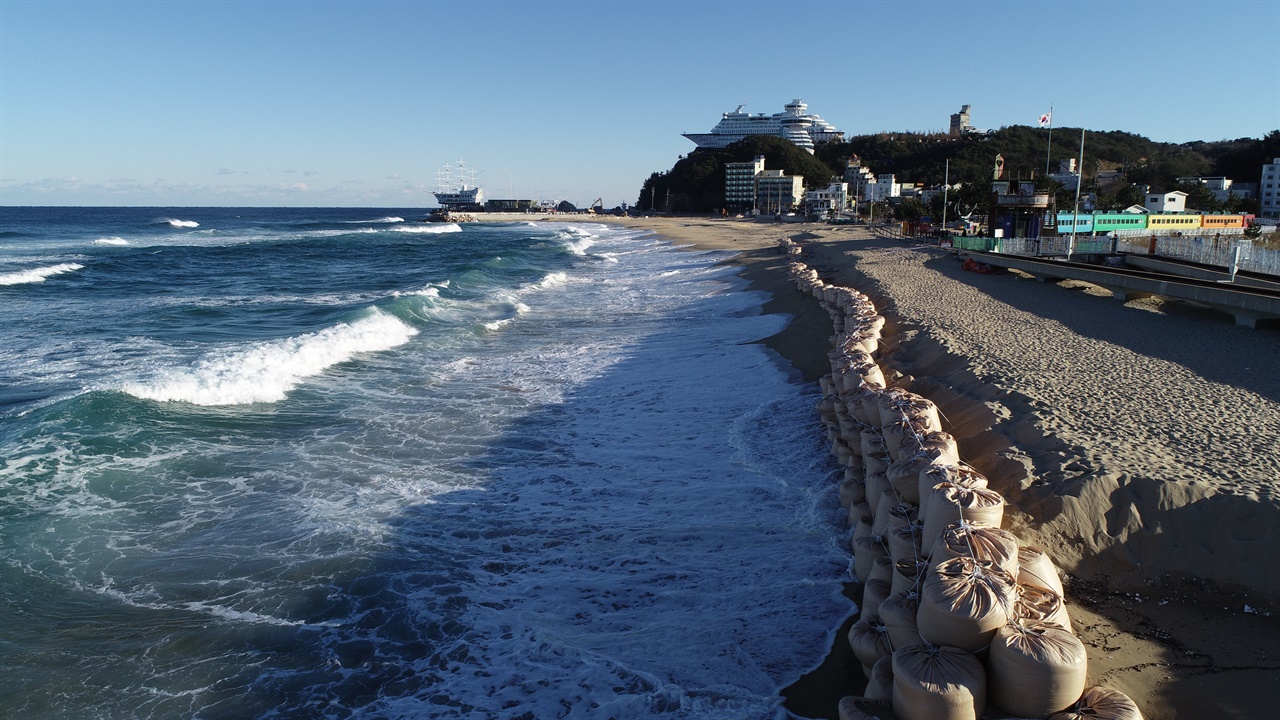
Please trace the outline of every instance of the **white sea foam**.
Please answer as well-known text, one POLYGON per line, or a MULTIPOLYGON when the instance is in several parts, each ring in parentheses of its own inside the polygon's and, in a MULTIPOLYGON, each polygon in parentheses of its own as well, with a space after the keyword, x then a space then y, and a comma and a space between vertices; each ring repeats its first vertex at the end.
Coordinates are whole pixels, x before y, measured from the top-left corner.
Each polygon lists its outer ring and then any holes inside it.
POLYGON ((110 246, 125 246, 131 244, 126 240, 117 236, 112 237, 104 238, 100 238, 93 241, 93 245, 110 246))
POLYGON ((420 234, 442 234, 463 232, 461 226, 456 223, 448 223, 444 224, 407 225, 391 228, 392 231, 397 232, 420 234))
POLYGON ((167 224, 175 228, 194 228, 199 227, 199 223, 195 221, 169 218, 160 218, 155 221, 158 224, 167 224))
POLYGON ((78 263, 61 263, 55 265, 29 269, 0 275, 0 286, 27 284, 43 282, 50 277, 82 269, 84 266, 78 263))
POLYGON ((200 405, 233 405, 280 401, 305 378, 317 375, 333 365, 351 360, 360 353, 384 351, 406 343, 418 331, 397 318, 375 310, 372 315, 351 323, 342 323, 317 332, 276 341, 264 342, 207 355, 188 368, 162 370, 151 381, 126 383, 122 390, 138 397, 164 401, 180 401, 200 405))
POLYGON ((550 272, 539 281, 530 285, 529 288, 539 290, 560 287, 564 286, 568 281, 568 275, 564 272, 550 272))

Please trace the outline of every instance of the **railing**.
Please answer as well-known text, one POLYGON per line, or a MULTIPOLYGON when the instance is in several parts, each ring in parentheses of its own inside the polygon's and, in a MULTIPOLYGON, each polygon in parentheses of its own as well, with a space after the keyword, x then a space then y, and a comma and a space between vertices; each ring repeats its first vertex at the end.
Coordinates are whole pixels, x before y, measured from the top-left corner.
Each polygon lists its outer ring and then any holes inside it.
POLYGON ((1280 275, 1280 250, 1256 245, 1240 233, 1228 233, 1224 231, 1210 236, 1173 236, 1131 235, 1118 238, 1117 250, 1121 252, 1175 258, 1212 266, 1220 267, 1225 271, 1230 269, 1234 252, 1239 247, 1239 258, 1238 269, 1265 274, 1280 275))

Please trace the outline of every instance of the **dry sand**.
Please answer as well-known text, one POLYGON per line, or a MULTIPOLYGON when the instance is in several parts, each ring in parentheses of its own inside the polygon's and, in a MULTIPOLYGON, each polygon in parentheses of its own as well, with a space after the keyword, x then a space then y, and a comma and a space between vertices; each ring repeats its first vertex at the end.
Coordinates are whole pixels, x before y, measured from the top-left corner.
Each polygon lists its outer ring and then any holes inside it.
MULTIPOLYGON (((1004 523, 1026 543, 1043 547, 1068 576, 1068 599, 1075 628, 1090 650, 1089 682, 1118 688, 1135 699, 1147 719, 1280 717, 1280 618, 1280 530, 1280 333, 1235 327, 1230 317, 1206 309, 1151 299, 1122 304, 1104 291, 1082 283, 1045 284, 1015 273, 966 273, 950 251, 920 247, 859 227, 687 218, 608 220, 653 230, 679 244, 734 249, 752 287, 774 295, 764 310, 792 315, 790 326, 766 342, 812 382, 829 371, 826 358, 832 328, 827 313, 786 279, 786 259, 775 249, 778 238, 790 236, 805 247, 804 261, 830 281, 870 294, 889 321, 880 362, 888 378, 938 403, 966 461, 985 473, 1011 504, 1004 523)), ((857 694, 865 680, 841 648, 845 634, 839 632, 829 661, 787 691, 788 707, 802 716, 834 716, 834 696, 857 694)))

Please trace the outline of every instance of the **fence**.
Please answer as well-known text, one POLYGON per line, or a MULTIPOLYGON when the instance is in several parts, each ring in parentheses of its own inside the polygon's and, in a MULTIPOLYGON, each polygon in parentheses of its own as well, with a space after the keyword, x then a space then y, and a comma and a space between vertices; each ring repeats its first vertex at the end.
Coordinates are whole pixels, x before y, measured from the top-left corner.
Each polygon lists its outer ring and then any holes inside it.
MULTIPOLYGON (((1229 272, 1236 247, 1240 249, 1238 270, 1280 276, 1280 248, 1258 244, 1245 237, 1240 229, 1217 231, 1212 235, 1153 235, 1148 231, 1117 231, 1117 237, 1077 235, 1071 249, 1071 255, 1126 253, 1174 258, 1222 268, 1229 272)), ((952 248, 966 250, 1038 257, 1049 256, 1066 256, 1070 236, 1023 238, 952 237, 952 248)))

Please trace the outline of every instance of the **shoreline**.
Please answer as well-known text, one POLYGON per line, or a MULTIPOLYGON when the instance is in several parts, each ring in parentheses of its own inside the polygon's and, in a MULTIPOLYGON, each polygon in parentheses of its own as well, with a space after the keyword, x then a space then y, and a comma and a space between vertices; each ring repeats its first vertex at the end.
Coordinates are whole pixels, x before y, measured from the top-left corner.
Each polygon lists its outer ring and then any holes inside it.
MULTIPOLYGON (((949 252, 874 237, 867 227, 772 223, 705 218, 591 218, 649 230, 676 243, 703 249, 732 250, 750 289, 770 293, 762 311, 792 316, 785 330, 762 340, 810 383, 829 371, 830 319, 814 299, 795 290, 786 274, 787 259, 775 248, 784 235, 804 246, 805 260, 831 281, 866 292, 888 320, 880 363, 887 377, 937 402, 951 423, 966 458, 987 475, 1017 509, 1005 528, 1049 551, 1068 577, 1067 599, 1076 629, 1089 650, 1089 684, 1113 686, 1133 698, 1148 720, 1172 720, 1179 717, 1264 718, 1280 700, 1280 626, 1271 614, 1280 595, 1280 580, 1266 571, 1271 552, 1280 547, 1279 479, 1270 474, 1280 450, 1280 382, 1249 375, 1235 378, 1213 358, 1182 351, 1200 333, 1234 345, 1236 362, 1265 361, 1266 353, 1280 346, 1276 334, 1236 335, 1229 319, 1175 303, 1117 303, 1080 285, 1058 286, 1029 282, 1010 274, 969 278, 949 252), (1216 460, 1179 456, 1196 445, 1189 435, 1221 432, 1215 420, 1234 405, 1249 413, 1250 437, 1261 440, 1216 460), (1064 381, 1044 359, 1068 360, 1074 347, 1100 356, 1091 367, 1104 379, 1064 381), (1146 387, 1136 388, 1132 365, 1149 372, 1146 387), (968 310, 976 297, 984 311, 954 313, 958 301, 968 310), (1111 372, 1125 381, 1107 385, 1111 372)), ((827 660, 783 692, 787 709, 801 717, 836 717, 831 697, 859 694, 862 673, 847 656, 844 634, 839 631, 827 660)))

